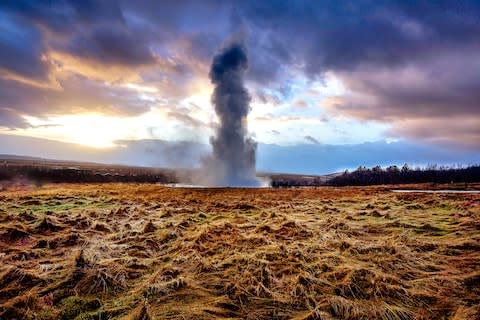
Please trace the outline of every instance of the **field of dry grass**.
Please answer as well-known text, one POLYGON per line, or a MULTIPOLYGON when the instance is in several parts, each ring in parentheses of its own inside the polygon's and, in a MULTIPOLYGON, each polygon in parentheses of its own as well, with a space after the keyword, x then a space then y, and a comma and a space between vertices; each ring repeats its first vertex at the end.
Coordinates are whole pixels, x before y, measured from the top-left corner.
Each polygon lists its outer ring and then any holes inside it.
POLYGON ((0 192, 0 319, 336 319, 480 319, 480 194, 396 194, 383 187, 344 188, 262 189, 175 189, 155 185, 107 184, 103 185, 46 185, 39 188, 15 187, 0 192))

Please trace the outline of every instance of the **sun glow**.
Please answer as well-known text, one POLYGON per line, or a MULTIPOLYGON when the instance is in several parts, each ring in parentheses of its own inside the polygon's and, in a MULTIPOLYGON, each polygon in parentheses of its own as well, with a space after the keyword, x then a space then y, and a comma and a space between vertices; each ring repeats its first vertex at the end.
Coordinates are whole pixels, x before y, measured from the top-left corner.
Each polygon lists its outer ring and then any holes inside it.
MULTIPOLYGON (((70 115, 63 115, 44 117, 40 117, 24 116, 25 121, 31 126, 17 130, 0 129, 0 133, 5 134, 27 136, 83 145, 94 148, 109 148, 118 147, 123 145, 122 140, 160 139, 173 141, 178 140, 185 140, 187 137, 180 132, 179 126, 186 126, 177 120, 168 115, 173 109, 165 107, 154 107, 145 113, 127 117, 122 117, 118 116, 94 113, 89 113, 70 115)), ((198 110, 193 109, 189 112, 192 116, 200 120, 208 119, 200 106, 198 110)), ((201 103, 200 99, 193 99, 192 102, 201 103)))
POLYGON ((106 148, 115 146, 115 140, 124 139, 136 135, 128 118, 111 117, 98 114, 81 114, 79 115, 70 115, 50 117, 46 119, 42 119, 33 117, 24 117, 33 127, 24 131, 36 134, 34 136, 84 145, 97 148, 106 148))

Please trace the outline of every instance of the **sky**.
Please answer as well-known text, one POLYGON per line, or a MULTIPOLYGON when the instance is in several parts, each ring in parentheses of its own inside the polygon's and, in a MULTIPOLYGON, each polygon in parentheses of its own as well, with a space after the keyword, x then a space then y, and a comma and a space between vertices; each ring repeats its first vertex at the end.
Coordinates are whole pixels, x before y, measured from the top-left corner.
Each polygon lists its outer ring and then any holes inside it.
POLYGON ((246 85, 251 97, 248 127, 251 137, 258 143, 257 170, 264 171, 306 173, 329 173, 366 165, 408 164, 422 166, 430 164, 472 164, 480 162, 480 11, 479 1, 196 1, 118 1, 2 0, 0 4, 0 154, 18 154, 49 158, 151 166, 187 167, 198 166, 203 156, 210 151, 209 141, 219 123, 211 103, 213 87, 208 75, 213 56, 233 39, 241 39, 247 50, 249 65, 246 75, 246 85))

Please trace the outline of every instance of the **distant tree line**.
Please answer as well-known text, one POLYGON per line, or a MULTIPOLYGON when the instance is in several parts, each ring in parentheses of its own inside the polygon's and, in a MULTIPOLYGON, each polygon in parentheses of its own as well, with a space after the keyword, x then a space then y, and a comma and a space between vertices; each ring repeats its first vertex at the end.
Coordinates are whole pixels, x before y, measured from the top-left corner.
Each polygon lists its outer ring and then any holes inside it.
POLYGON ((270 186, 274 188, 287 187, 295 187, 314 186, 318 186, 325 185, 326 179, 325 177, 321 176, 314 177, 310 176, 292 175, 270 175, 270 186))
MULTIPOLYGON (((351 172, 347 170, 341 174, 326 176, 311 176, 278 174, 269 176, 272 187, 292 187, 329 185, 334 186, 349 186, 395 184, 428 183, 469 183, 480 182, 480 164, 466 167, 448 167, 432 165, 424 168, 411 168, 406 164, 401 167, 391 166, 384 168, 377 166, 370 168, 362 166, 351 172)), ((0 181, 18 178, 24 178, 37 183, 95 183, 118 182, 155 183, 176 183, 180 181, 173 170, 134 167, 114 166, 97 166, 71 167, 29 162, 4 161, 0 163, 0 181)))
POLYGON ((349 186, 370 185, 393 184, 430 183, 467 183, 480 182, 480 165, 476 165, 465 167, 450 167, 431 165, 424 168, 418 168, 412 169, 406 164, 401 167, 395 166, 390 166, 384 169, 379 166, 368 168, 361 166, 352 172, 346 171, 342 174, 335 177, 327 181, 327 185, 336 186, 349 186))
POLYGON ((83 169, 71 168, 59 168, 46 166, 26 165, 13 165, 9 164, 0 166, 0 180, 11 180, 17 178, 23 178, 38 183, 43 183, 47 182, 54 183, 94 183, 117 182, 157 183, 173 183, 177 180, 174 174, 169 172, 157 172, 153 170, 134 168, 115 169, 99 168, 87 168, 83 169))

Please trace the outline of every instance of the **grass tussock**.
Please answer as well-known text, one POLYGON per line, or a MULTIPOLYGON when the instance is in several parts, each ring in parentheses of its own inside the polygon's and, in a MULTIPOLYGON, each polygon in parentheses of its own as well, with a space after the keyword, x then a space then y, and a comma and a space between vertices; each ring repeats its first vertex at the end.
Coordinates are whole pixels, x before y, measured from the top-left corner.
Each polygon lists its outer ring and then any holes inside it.
POLYGON ((148 308, 148 304, 146 301, 142 303, 136 308, 135 308, 131 314, 124 320, 150 320, 152 319, 149 313, 148 308))
POLYGON ((1 190, 0 216, 0 319, 279 319, 313 320, 368 319, 404 320, 412 319, 480 319, 480 312, 480 196, 471 194, 452 195, 432 194, 395 194, 382 187, 332 189, 314 188, 277 190, 267 189, 175 189, 152 185, 111 184, 78 186, 61 185, 22 190, 1 190))

